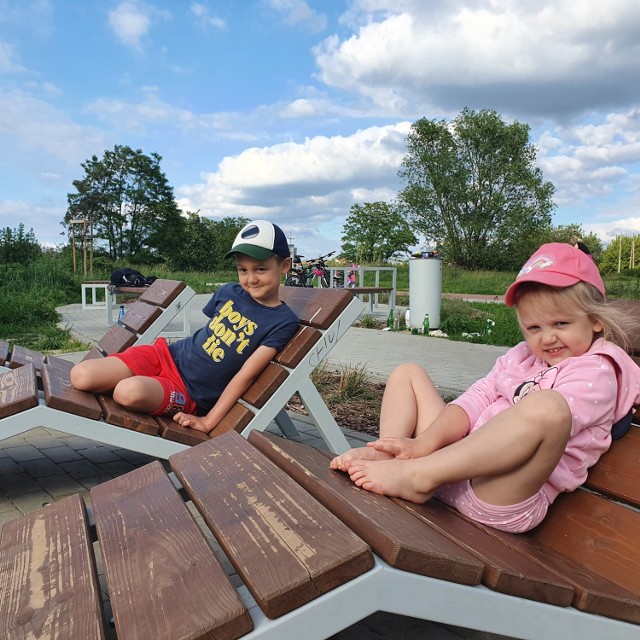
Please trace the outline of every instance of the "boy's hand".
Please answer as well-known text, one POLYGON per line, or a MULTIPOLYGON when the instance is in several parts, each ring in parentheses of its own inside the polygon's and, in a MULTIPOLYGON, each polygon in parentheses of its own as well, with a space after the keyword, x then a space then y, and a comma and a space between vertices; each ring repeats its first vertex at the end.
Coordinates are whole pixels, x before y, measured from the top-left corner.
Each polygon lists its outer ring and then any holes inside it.
POLYGON ((174 421, 182 426, 197 430, 207 434, 214 428, 206 422, 205 418, 180 412, 173 416, 174 421))

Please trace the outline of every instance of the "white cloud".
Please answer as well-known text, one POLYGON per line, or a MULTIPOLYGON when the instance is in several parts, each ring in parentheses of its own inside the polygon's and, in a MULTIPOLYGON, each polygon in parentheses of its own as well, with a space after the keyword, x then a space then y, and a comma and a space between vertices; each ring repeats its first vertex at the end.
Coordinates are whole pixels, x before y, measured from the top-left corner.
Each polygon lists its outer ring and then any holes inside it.
POLYGON ((154 19, 167 19, 171 16, 169 12, 157 9, 153 6, 140 2, 122 2, 113 10, 109 12, 108 23, 119 41, 123 44, 135 48, 141 48, 142 40, 149 32, 154 19))
POLYGON ((199 24, 204 27, 211 26, 221 30, 227 27, 226 21, 220 17, 210 14, 208 8, 201 3, 192 3, 191 8, 191 12, 196 18, 199 24))
POLYGON ((8 74, 13 73, 22 73, 26 71, 25 67, 18 63, 16 57, 14 47, 10 44, 6 42, 0 41, 0 73, 4 73, 8 74))
POLYGON ((286 24, 291 25, 303 25, 312 32, 319 32, 325 29, 327 25, 327 18, 322 14, 320 14, 310 7, 308 3, 303 0, 266 0, 271 7, 282 15, 286 24))

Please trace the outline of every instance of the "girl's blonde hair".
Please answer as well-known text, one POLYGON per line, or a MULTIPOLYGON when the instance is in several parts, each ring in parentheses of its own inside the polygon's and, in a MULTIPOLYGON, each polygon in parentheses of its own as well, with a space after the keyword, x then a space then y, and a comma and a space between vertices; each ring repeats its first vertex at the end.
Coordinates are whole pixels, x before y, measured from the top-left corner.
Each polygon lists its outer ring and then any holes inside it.
POLYGON ((523 282, 517 289, 514 302, 516 307, 522 296, 531 294, 550 300, 559 305, 570 307, 584 314, 594 321, 598 321, 604 327, 598 336, 619 346, 628 351, 630 346, 629 334, 638 328, 639 322, 623 310, 608 303, 599 291, 591 285, 581 281, 569 287, 558 288, 534 282, 523 282))

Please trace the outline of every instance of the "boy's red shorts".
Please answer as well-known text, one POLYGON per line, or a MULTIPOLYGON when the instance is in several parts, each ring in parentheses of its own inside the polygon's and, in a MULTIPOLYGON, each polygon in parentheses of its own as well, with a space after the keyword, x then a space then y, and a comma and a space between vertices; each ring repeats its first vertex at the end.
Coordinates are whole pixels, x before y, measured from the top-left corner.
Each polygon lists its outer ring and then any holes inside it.
POLYGON ((173 415, 181 411, 193 415, 197 415, 197 406, 187 392, 186 387, 171 355, 165 338, 157 338, 154 344, 128 347, 123 353, 112 354, 108 357, 117 357, 136 375, 151 377, 155 379, 163 386, 164 396, 162 405, 150 415, 173 415))

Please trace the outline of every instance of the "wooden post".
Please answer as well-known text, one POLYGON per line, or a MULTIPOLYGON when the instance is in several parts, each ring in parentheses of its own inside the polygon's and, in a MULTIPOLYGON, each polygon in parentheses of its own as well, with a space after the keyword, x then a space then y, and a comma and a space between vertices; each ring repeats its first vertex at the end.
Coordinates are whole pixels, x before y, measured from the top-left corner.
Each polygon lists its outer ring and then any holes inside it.
POLYGON ((622 272, 621 271, 621 265, 622 245, 622 236, 619 236, 618 241, 619 239, 619 247, 618 266, 618 273, 622 272))

